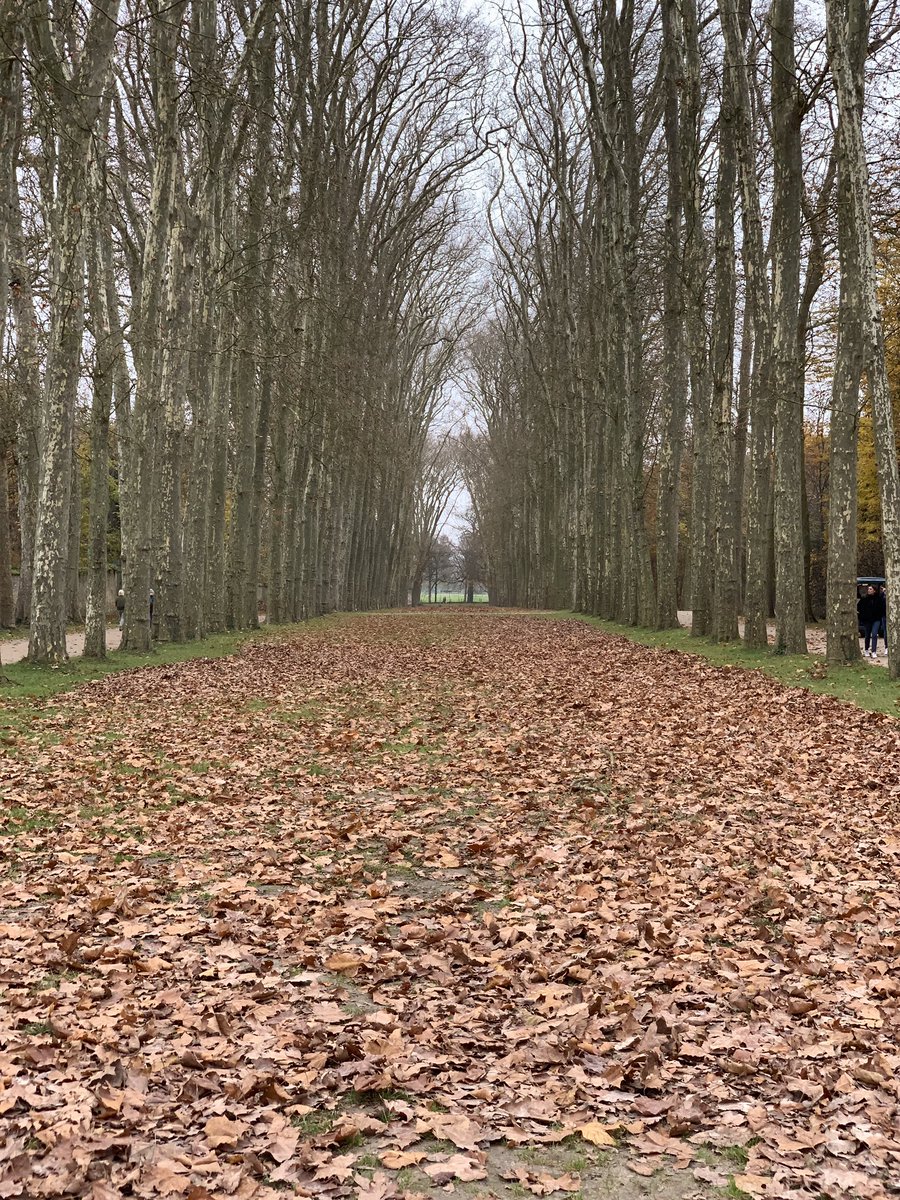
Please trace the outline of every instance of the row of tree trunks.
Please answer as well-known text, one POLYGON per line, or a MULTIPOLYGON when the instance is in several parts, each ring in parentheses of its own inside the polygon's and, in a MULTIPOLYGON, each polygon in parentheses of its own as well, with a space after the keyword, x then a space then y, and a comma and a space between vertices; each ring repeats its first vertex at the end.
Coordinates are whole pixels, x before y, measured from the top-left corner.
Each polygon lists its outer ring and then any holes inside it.
POLYGON ((775 0, 762 26, 746 0, 729 0, 699 13, 695 2, 582 6, 572 0, 538 0, 535 23, 509 12, 504 27, 513 64, 510 114, 497 150, 497 185, 488 213, 497 254, 494 321, 471 354, 472 387, 484 426, 481 437, 466 440, 463 461, 493 594, 547 607, 566 603, 616 621, 673 627, 679 603, 691 608, 694 636, 736 640, 742 611, 746 645, 766 648, 774 615, 776 653, 805 653, 812 562, 804 454, 807 353, 813 342, 821 372, 830 300, 816 308, 835 222, 831 198, 839 175, 837 229, 842 275, 830 440, 835 491, 829 507, 829 657, 838 662, 857 659, 855 510, 860 382, 866 380, 874 416, 887 574, 900 547, 895 438, 886 379, 861 119, 866 59, 897 34, 889 19, 868 39, 866 8, 830 6, 828 43, 838 45, 832 26, 864 27, 845 73, 841 53, 816 66, 820 35, 809 12, 797 19, 795 0, 775 0), (836 150, 831 119, 835 98, 841 116, 836 150), (650 575, 648 543, 655 547, 655 578, 650 575), (721 36, 701 33, 717 20, 721 36))
MULTIPOLYGON (((156 642, 257 625, 261 577, 268 583, 269 619, 292 619, 337 606, 405 601, 416 566, 449 494, 449 480, 430 466, 428 430, 443 402, 467 324, 465 282, 474 249, 463 236, 463 176, 479 156, 487 33, 476 19, 445 5, 433 10, 391 1, 260 0, 249 8, 232 0, 129 1, 64 13, 49 0, 32 0, 24 22, 4 9, 0 66, 0 285, 12 301, 10 373, 15 409, 0 425, 5 463, 13 440, 21 536, 20 616, 31 619, 32 660, 57 663, 65 658, 65 621, 77 611, 79 556, 88 565, 87 653, 105 654, 104 560, 118 523, 125 596, 124 648, 144 653, 156 642), (91 397, 87 441, 73 442, 75 396, 91 397), (82 485, 87 503, 87 539, 81 537, 82 485)), ((11 556, 0 546, 0 610, 11 556)))

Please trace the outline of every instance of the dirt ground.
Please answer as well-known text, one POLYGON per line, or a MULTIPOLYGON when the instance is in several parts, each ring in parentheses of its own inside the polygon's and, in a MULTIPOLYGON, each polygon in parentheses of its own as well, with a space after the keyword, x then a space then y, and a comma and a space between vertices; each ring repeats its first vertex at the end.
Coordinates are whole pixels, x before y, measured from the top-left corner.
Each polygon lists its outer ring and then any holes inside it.
POLYGON ((126 671, 43 701, 12 702, 0 763, 0 1197, 27 1200, 274 1200, 277 1193, 317 1200, 531 1200, 726 1200, 889 1200, 900 1177, 900 724, 894 719, 682 653, 646 647, 634 670, 634 643, 576 621, 497 611, 423 611, 334 618, 298 633, 249 644, 233 657, 126 671))

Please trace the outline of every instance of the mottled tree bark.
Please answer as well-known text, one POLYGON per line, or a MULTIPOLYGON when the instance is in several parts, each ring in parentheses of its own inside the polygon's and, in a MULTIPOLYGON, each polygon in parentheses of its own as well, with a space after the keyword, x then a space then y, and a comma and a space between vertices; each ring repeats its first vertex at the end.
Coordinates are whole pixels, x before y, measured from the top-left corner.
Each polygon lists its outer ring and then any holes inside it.
POLYGON ((726 63, 719 116, 718 167, 716 194, 714 287, 710 360, 713 389, 713 410, 715 418, 715 574, 712 634, 718 642, 730 642, 738 637, 738 583, 735 570, 738 535, 735 483, 735 437, 733 407, 734 339, 736 292, 735 252, 735 191, 736 187, 735 112, 733 69, 726 63))
POLYGON ((832 384, 832 399, 829 434, 829 497, 826 595, 827 613, 826 652, 828 661, 835 664, 851 663, 860 660, 857 608, 857 445, 863 353, 862 330, 856 294, 857 287, 856 248, 850 233, 849 198, 845 172, 839 167, 841 177, 838 188, 841 277, 838 336, 832 384))
POLYGON ((703 223, 703 175, 700 162, 702 109, 701 68, 697 6, 695 0, 684 0, 680 6, 685 50, 685 70, 682 103, 682 129, 681 144, 685 235, 684 240, 684 281, 689 369, 692 452, 692 477, 690 519, 689 592, 692 611, 691 636, 705 636, 711 632, 714 534, 713 525, 713 490, 711 453, 713 436, 712 397, 705 316, 708 252, 703 223))
POLYGON ((749 646, 766 647, 770 569, 769 546, 773 412, 770 367, 772 339, 771 305, 768 285, 756 156, 756 145, 746 51, 744 43, 748 12, 742 0, 740 12, 737 0, 721 0, 720 17, 725 45, 725 60, 734 72, 735 107, 735 137, 742 199, 743 259, 747 301, 754 330, 754 359, 750 392, 750 476, 747 503, 747 566, 745 596, 745 641, 749 646))
POLYGON ((83 329, 84 262, 83 221, 87 160, 87 137, 63 135, 59 160, 57 240, 51 260, 51 329, 41 406, 39 473, 37 489, 32 611, 28 657, 34 663, 56 665, 66 661, 66 590, 72 477, 74 412, 83 329))
POLYGON ((83 474, 77 447, 73 444, 71 475, 71 496, 68 513, 68 543, 66 556, 65 601, 65 610, 66 620, 73 623, 78 623, 82 616, 80 605, 79 588, 83 474))
POLYGON ((882 322, 879 302, 866 151, 862 129, 865 53, 869 16, 864 0, 826 0, 828 46, 839 115, 838 146, 839 245, 841 252, 841 306, 839 312, 839 352, 834 381, 831 442, 832 450, 829 556, 828 655, 832 661, 851 661, 858 654, 855 609, 856 459, 856 424, 860 365, 864 366, 871 394, 877 469, 881 502, 889 633, 888 665, 891 678, 900 676, 900 646, 895 632, 900 628, 900 487, 891 401, 886 371, 882 322))
MULTIPOLYGON (((21 23, 13 17, 11 8, 7 6, 0 18, 0 359, 4 357, 8 299, 11 277, 12 245, 17 216, 14 198, 17 188, 15 166, 17 159, 21 102, 21 74, 19 65, 21 50, 21 23)), ((8 460, 11 431, 6 425, 8 415, 0 411, 0 626, 9 627, 15 623, 15 607, 13 598, 10 532, 8 460)))
POLYGON ((5 436, 0 433, 0 627, 11 628, 15 625, 15 606, 13 594, 10 531, 9 486, 8 466, 9 454, 5 436))
POLYGON ((774 502, 776 650, 782 653, 806 653, 803 533, 803 429, 804 397, 799 389, 797 324, 800 298, 800 273, 802 230, 801 199, 802 195, 801 114, 794 46, 794 0, 774 0, 770 15, 772 39, 772 71, 771 102, 774 168, 773 208, 771 238, 773 331, 772 354, 775 397, 774 502))
POLYGON ((664 0, 662 7, 665 65, 665 98, 664 125, 667 171, 664 283, 664 354, 663 409, 661 417, 656 541, 657 587, 656 627, 660 629, 677 627, 677 578, 681 469, 687 403, 688 377, 685 350, 685 310, 682 277, 684 254, 682 231, 683 205, 683 167, 681 149, 680 88, 686 74, 677 6, 673 0, 664 0))
POLYGON ((136 377, 128 468, 130 484, 122 525, 128 528, 128 554, 125 574, 126 614, 123 647, 145 653, 150 650, 153 632, 150 614, 150 594, 156 583, 154 557, 154 516, 158 516, 158 491, 164 451, 168 448, 162 431, 163 393, 163 369, 167 338, 166 317, 178 304, 172 298, 180 283, 171 277, 173 265, 169 247, 177 248, 179 233, 172 234, 172 217, 175 209, 179 153, 177 50, 186 0, 164 6, 156 0, 151 7, 153 37, 151 67, 156 125, 153 147, 152 185, 141 257, 140 289, 133 305, 132 340, 136 377))
MULTIPOLYGON (((94 342, 90 444, 91 451, 87 557, 88 578, 86 599, 84 657, 102 660, 106 655, 108 526, 109 504, 109 435, 117 350, 109 309, 109 292, 99 223, 106 216, 99 196, 95 196, 88 260, 88 288, 90 327, 94 342)), ((105 182, 101 166, 97 171, 93 183, 98 192, 105 182)))
POLYGON ((58 140, 50 270, 51 319, 49 343, 41 404, 39 476, 37 486, 32 615, 28 657, 35 663, 59 664, 67 658, 65 631, 65 587, 71 495, 74 409, 82 344, 84 301, 84 226, 89 148, 108 76, 118 16, 118 0, 92 10, 83 41, 71 63, 65 59, 47 0, 35 0, 28 28, 29 46, 53 96, 53 114, 58 140))

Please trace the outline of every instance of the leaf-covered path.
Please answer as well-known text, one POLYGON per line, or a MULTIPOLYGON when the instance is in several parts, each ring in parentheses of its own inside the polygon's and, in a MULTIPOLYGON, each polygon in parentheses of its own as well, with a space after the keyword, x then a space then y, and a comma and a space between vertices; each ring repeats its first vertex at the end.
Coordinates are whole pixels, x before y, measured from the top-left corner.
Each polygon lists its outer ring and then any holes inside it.
POLYGON ((412 1193, 474 1195, 881 1197, 900 1181, 900 888, 900 728, 893 720, 672 652, 646 650, 578 622, 456 610, 328 621, 291 640, 252 643, 237 657, 115 675, 56 700, 3 747, 0 907, 0 1196, 255 1197, 286 1193, 381 1200, 412 1193))

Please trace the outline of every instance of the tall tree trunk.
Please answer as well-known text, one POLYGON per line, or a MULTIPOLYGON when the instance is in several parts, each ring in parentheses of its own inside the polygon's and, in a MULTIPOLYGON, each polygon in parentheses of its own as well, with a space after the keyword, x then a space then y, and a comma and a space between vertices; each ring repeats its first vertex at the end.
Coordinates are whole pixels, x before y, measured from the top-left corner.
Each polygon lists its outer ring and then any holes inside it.
POLYGON ((266 453, 273 388, 272 369, 268 363, 262 367, 262 380, 256 432, 256 444, 253 486, 254 495, 248 537, 248 566, 243 599, 243 608, 247 628, 257 628, 259 624, 260 600, 259 596, 260 580, 260 555, 265 498, 267 457, 266 453))
POLYGON ((40 356, 37 333, 39 322, 36 314, 25 247, 18 193, 14 191, 12 199, 14 214, 11 236, 11 289, 13 319, 16 333, 17 355, 15 378, 18 396, 16 455, 19 491, 20 577, 16 608, 17 622, 30 625, 38 479, 41 399, 40 356))
POLYGON ((750 482, 747 500, 747 571, 745 595, 745 642, 752 647, 766 647, 770 569, 769 546, 771 479, 771 453, 773 418, 770 360, 772 337, 771 305, 767 277, 756 155, 756 144, 745 41, 749 13, 742 0, 725 0, 720 5, 720 19, 725 45, 725 59, 734 72, 736 107, 735 134, 742 198, 743 258, 748 304, 754 332, 754 363, 751 378, 750 417, 750 482))
POLYGON ((8 460, 9 456, 6 441, 0 441, 0 628, 12 628, 15 624, 15 604, 13 595, 10 526, 8 460))
POLYGON ((188 353, 184 347, 181 330, 191 328, 191 295, 194 271, 194 247, 193 226, 184 203, 180 203, 171 227, 164 310, 163 343, 160 372, 161 410, 159 414, 158 468, 153 496, 154 570, 154 635, 175 643, 182 640, 183 583, 182 450, 185 418, 184 399, 188 353))
POLYGON ((837 347, 833 374, 829 437, 829 488, 826 590, 826 655, 829 662, 837 665, 859 661, 861 656, 858 632, 857 599, 857 571, 858 435, 860 392, 864 352, 858 289, 857 243, 852 234, 852 215, 848 173, 844 167, 841 128, 839 124, 837 136, 839 169, 838 194, 838 234, 841 274, 837 347))
POLYGON ((73 66, 61 61, 61 40, 46 0, 35 0, 29 34, 31 52, 49 81, 58 143, 55 190, 51 226, 50 294, 52 303, 48 352, 41 406, 39 475, 37 487, 32 616, 28 657, 34 663, 59 664, 67 659, 64 610, 75 402, 82 345, 85 276, 84 218, 90 141, 100 110, 117 28, 119 0, 93 9, 73 66))
POLYGON ((735 258, 735 190, 736 186, 735 113, 733 69, 726 63, 722 87, 722 101, 719 115, 718 170, 716 193, 716 234, 712 340, 710 356, 713 387, 713 407, 716 423, 715 464, 715 577, 712 634, 718 642, 728 642, 737 638, 738 582, 735 570, 738 535, 737 516, 738 508, 735 490, 735 438, 733 408, 733 376, 736 291, 735 258))
POLYGON ((828 576, 828 657, 833 661, 850 661, 858 655, 855 612, 851 615, 851 586, 855 597, 856 469, 856 420, 858 411, 859 349, 871 392, 877 469, 881 501, 889 634, 888 666, 891 679, 900 676, 900 644, 896 633, 900 626, 900 488, 891 402, 886 372, 882 323, 879 303, 866 153, 862 127, 865 55, 868 32, 868 11, 864 0, 826 0, 828 48, 838 107, 838 185, 841 262, 841 298, 838 359, 833 390, 831 500, 828 576))
MULTIPOLYGON (((141 264, 141 287, 133 308, 133 348, 136 372, 129 478, 128 512, 122 515, 129 529, 129 551, 126 574, 126 616, 123 646, 144 653, 150 650, 153 630, 150 615, 150 594, 155 585, 154 538, 154 516, 158 516, 157 494, 166 442, 162 429, 163 399, 163 366, 166 348, 166 318, 172 311, 171 293, 178 290, 178 282, 170 278, 174 266, 170 252, 172 215, 175 209, 179 153, 177 50, 186 0, 165 7, 156 0, 151 5, 153 34, 151 62, 157 123, 150 199, 141 264)), ((174 246, 180 240, 176 231, 174 246)))
MULTIPOLYGON (((84 657, 96 659, 106 658, 108 522, 109 512, 109 435, 117 350, 109 310, 109 297, 99 225, 105 214, 102 204, 96 203, 93 215, 91 243, 88 258, 88 290, 91 330, 95 344, 90 439, 91 452, 87 560, 88 573, 86 603, 84 657)), ((98 170, 96 182, 98 192, 103 182, 102 173, 98 170)))
POLYGON ((207 530, 208 534, 208 547, 206 567, 204 609, 207 631, 222 632, 225 628, 225 519, 228 453, 227 446, 228 419, 232 392, 235 385, 230 333, 223 321, 220 329, 217 356, 216 380, 213 395, 213 426, 211 448, 211 460, 207 466, 209 477, 207 530))
POLYGON ((705 320, 708 254, 703 222, 703 175, 700 162, 702 117, 701 64, 697 7, 695 0, 684 0, 680 7, 683 31, 685 68, 682 103, 681 146, 685 235, 684 240, 684 290, 686 307, 692 446, 689 577, 690 604, 692 609, 691 636, 705 636, 711 632, 713 567, 713 488, 711 449, 713 437, 712 399, 705 320))
POLYGON ((102 659, 106 654, 107 599, 106 594, 108 568, 107 559, 107 547, 109 500, 109 480, 108 455, 110 417, 113 383, 113 368, 110 362, 97 362, 93 384, 91 423, 91 474, 89 504, 88 558, 88 574, 86 603, 84 657, 102 659))
POLYGON ((752 322, 749 312, 745 306, 742 317, 735 438, 735 467, 734 490, 737 513, 736 519, 737 537, 735 548, 735 571, 738 582, 738 609, 743 612, 744 576, 744 551, 743 532, 745 504, 745 485, 752 370, 754 352, 752 322))
POLYGON ((69 509, 69 519, 66 576, 66 619, 73 623, 79 623, 82 617, 79 592, 79 585, 83 478, 80 459, 77 448, 73 444, 71 498, 69 509))
POLYGON ((770 16, 772 39, 772 76, 771 95, 774 171, 772 229, 773 299, 773 380, 775 391, 774 499, 776 650, 782 653, 806 653, 804 568, 802 506, 804 397, 799 392, 797 323, 800 298, 800 269, 802 230, 801 199, 802 195, 801 114, 794 45, 794 0, 774 0, 770 16))
POLYGON ((73 131, 60 138, 57 214, 50 291, 52 301, 50 339, 41 407, 40 450, 33 580, 33 603, 28 656, 33 663, 57 665, 66 661, 66 589, 72 495, 73 434, 75 405, 83 333, 84 267, 83 213, 85 204, 87 160, 87 137, 73 131))
MULTIPOLYGON (((17 215, 14 199, 17 190, 16 167, 20 132, 21 84, 21 23, 13 17, 11 7, 7 7, 0 19, 0 360, 5 359, 8 297, 11 278, 12 247, 17 215)), ((8 467, 10 439, 6 424, 8 414, 0 412, 0 626, 9 627, 15 624, 15 605, 13 600, 9 502, 9 486, 8 467)))
POLYGON ((664 43, 663 53, 666 57, 664 128, 666 145, 667 181, 664 282, 664 372, 657 507, 657 629, 677 627, 677 579, 680 484, 688 383, 684 330, 682 211, 683 171, 679 106, 679 92, 685 73, 677 9, 674 0, 664 0, 662 11, 664 43))

